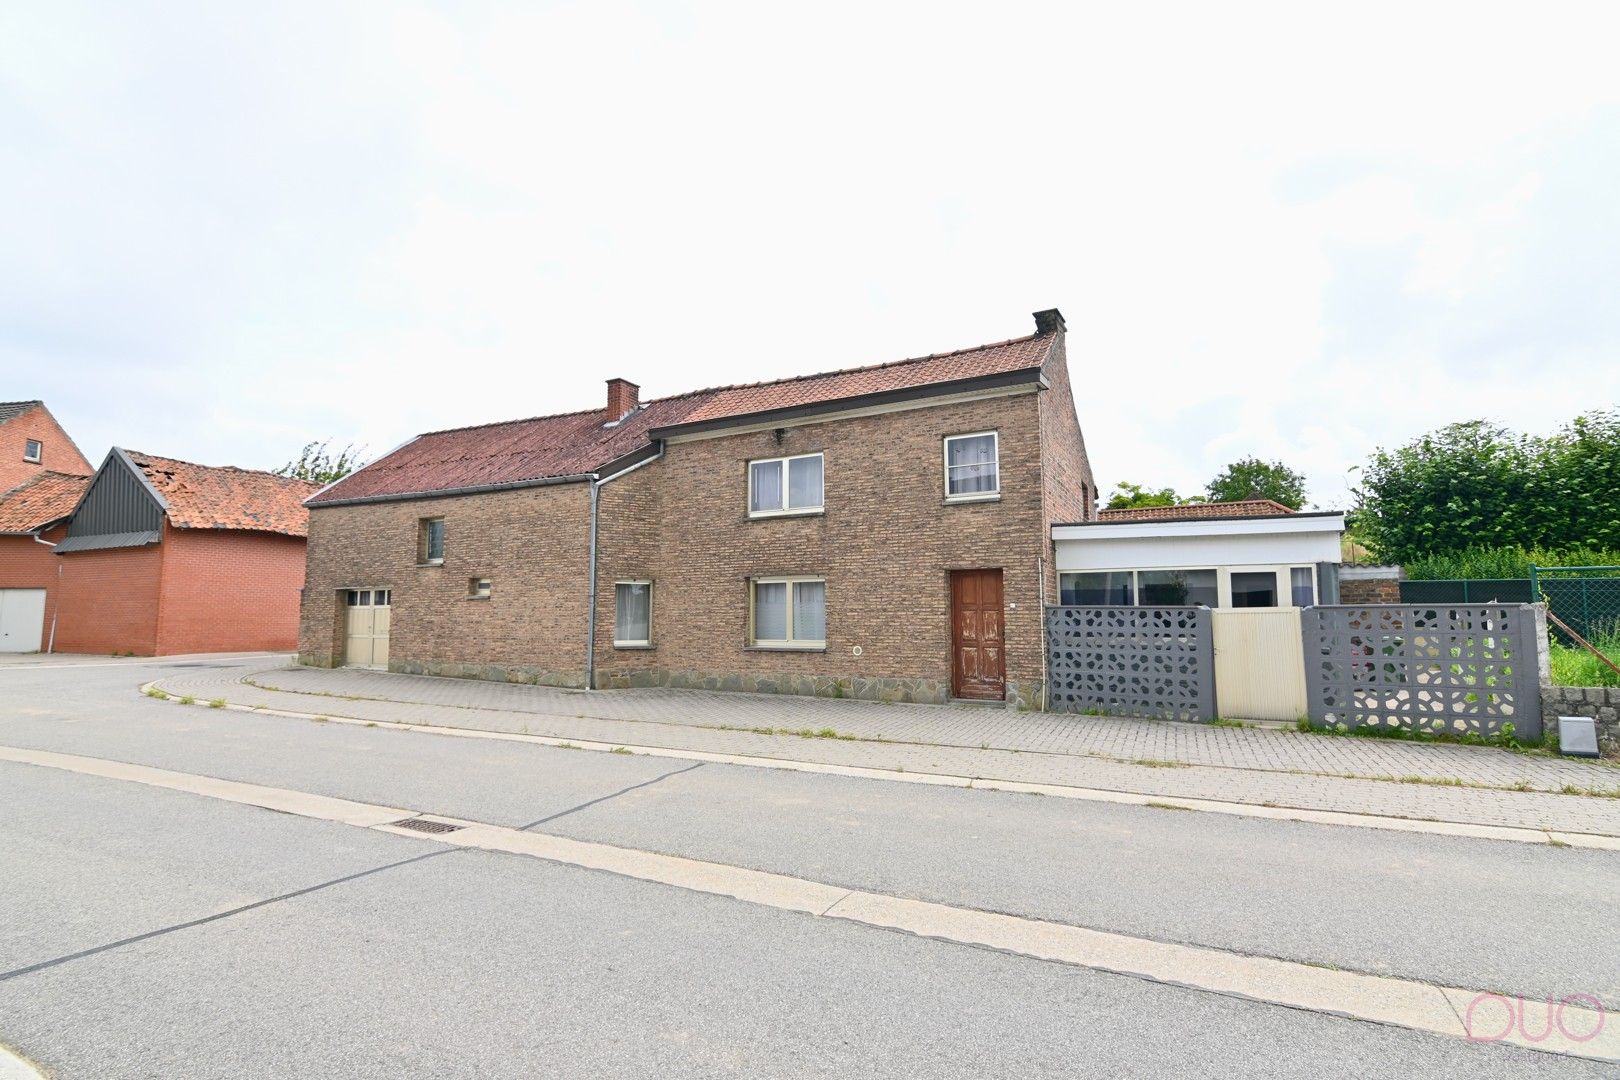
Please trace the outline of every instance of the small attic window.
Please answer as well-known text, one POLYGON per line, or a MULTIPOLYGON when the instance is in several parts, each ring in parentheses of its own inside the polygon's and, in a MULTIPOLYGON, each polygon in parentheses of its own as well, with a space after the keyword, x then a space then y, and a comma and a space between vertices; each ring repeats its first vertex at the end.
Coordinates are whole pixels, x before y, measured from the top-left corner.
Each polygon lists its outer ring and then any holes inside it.
POLYGON ((42 456, 42 444, 40 440, 28 439, 25 443, 23 460, 32 463, 40 463, 42 456))

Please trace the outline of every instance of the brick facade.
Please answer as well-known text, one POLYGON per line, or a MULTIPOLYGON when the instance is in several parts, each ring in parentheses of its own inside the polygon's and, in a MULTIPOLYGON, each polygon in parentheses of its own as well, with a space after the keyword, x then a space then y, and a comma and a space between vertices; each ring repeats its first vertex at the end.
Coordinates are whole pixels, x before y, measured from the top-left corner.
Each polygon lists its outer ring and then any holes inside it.
MULTIPOLYGON (((46 601, 39 646, 42 651, 49 646, 52 621, 56 615, 59 592, 57 586, 59 561, 51 547, 35 541, 32 535, 0 535, 0 589, 46 589, 46 601)), ((60 539, 66 528, 60 525, 41 533, 42 540, 52 543, 60 539)))
MULTIPOLYGON (((645 403, 624 424, 647 427, 649 411, 701 422, 670 428, 659 456, 598 486, 597 596, 592 664, 596 686, 663 685, 937 702, 951 697, 952 570, 1002 570, 1006 699, 1017 704, 1038 704, 1044 683, 1043 598, 1057 599, 1050 523, 1090 518, 1095 489, 1080 434, 1063 351, 1060 315, 1055 329, 983 350, 1037 356, 1033 367, 999 359, 1014 377, 959 391, 749 423, 747 417, 704 427, 713 414, 675 397, 645 403), (820 577, 826 581, 825 648, 764 650, 749 644, 751 579, 820 577), (811 453, 824 457, 824 509, 811 515, 748 517, 748 462, 811 453), (950 504, 945 500, 944 438, 985 431, 998 432, 999 498, 950 504), (615 646, 615 582, 653 581, 651 645, 615 646)), ((612 438, 633 387, 614 385, 608 410, 429 434, 313 503, 299 650, 302 662, 324 666, 344 663, 347 589, 391 589, 389 668, 398 671, 581 686, 587 679, 591 496, 574 444, 612 438), (507 490, 393 498, 392 483, 401 493, 506 480, 500 471, 516 460, 547 461, 566 482, 507 490), (418 566, 419 522, 445 519, 443 566, 418 566), (470 599, 469 580, 489 578, 491 597, 470 599)), ((696 393, 699 402, 805 395, 830 376, 696 393)), ((864 390, 914 376, 916 364, 966 364, 944 355, 853 372, 864 390)), ((637 446, 620 438, 605 462, 637 446)))
POLYGON ((583 685, 585 666, 586 581, 589 573, 589 486, 574 483, 476 495, 322 508, 311 513, 304 606, 299 645, 301 661, 328 667, 342 664, 345 627, 340 592, 356 588, 392 589, 391 666, 396 670, 539 682, 555 685, 583 685), (443 565, 418 565, 418 522, 436 516, 445 520, 443 565), (488 599, 469 598, 469 581, 475 578, 490 578, 493 591, 488 599))
POLYGON ((1397 604, 1401 602, 1399 581, 1394 578, 1361 578, 1345 579, 1341 578, 1339 585, 1339 603, 1344 604, 1397 604))
POLYGON ((159 597, 162 567, 162 545, 152 545, 81 552, 57 556, 61 564, 59 616, 55 647, 58 652, 109 654, 129 652, 142 656, 157 655, 159 597))
POLYGON ((941 701, 950 694, 950 569, 1000 568, 1003 572, 1008 696, 1033 702, 1042 678, 1040 578, 1043 501, 1038 394, 1024 394, 785 428, 779 442, 773 430, 674 443, 664 458, 601 488, 597 671, 599 686, 674 685, 941 701), (805 575, 826 578, 826 649, 818 652, 756 650, 748 647, 748 582, 753 577, 805 575), (749 460, 823 452, 825 512, 810 516, 747 518, 747 470, 749 460), (946 435, 998 430, 1001 498, 995 502, 945 504, 942 458, 946 435), (654 580, 652 649, 628 650, 613 647, 614 581, 654 580))
POLYGON ((36 405, 0 425, 0 491, 9 490, 41 470, 45 470, 74 475, 89 475, 93 468, 44 405, 36 405), (37 463, 24 461, 27 440, 38 440, 41 444, 41 460, 37 463))
POLYGON ((208 652, 282 651, 296 648, 300 590, 305 570, 303 538, 230 530, 187 530, 165 526, 161 543, 50 556, 61 566, 55 647, 57 652, 152 656, 208 652))
POLYGON ((156 654, 162 655, 210 652, 287 651, 296 649, 300 594, 305 572, 305 543, 303 538, 255 532, 166 528, 163 541, 156 654))

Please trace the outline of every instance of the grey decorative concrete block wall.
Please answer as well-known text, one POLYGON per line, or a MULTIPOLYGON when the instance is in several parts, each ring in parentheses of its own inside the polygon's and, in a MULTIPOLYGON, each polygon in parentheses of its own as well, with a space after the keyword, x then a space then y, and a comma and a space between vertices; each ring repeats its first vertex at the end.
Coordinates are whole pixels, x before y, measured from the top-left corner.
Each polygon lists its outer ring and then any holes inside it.
POLYGON ((1048 698, 1050 710, 1208 722, 1216 717, 1212 633, 1209 608, 1198 607, 1055 606, 1047 608, 1048 698))

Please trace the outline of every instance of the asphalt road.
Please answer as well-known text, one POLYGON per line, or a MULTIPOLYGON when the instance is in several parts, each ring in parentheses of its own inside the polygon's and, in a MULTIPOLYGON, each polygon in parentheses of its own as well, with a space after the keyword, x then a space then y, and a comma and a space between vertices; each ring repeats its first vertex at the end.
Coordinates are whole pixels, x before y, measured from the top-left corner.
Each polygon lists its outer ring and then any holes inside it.
MULTIPOLYGON (((778 911, 614 876, 319 822, 126 783, 0 763, 0 1007, 0 1037, 67 1077, 668 1075, 1165 1076, 1603 1076, 1614 1068, 1414 1033, 778 911)), ((1471 986, 1620 998, 1614 906, 1620 857, 1599 853, 1250 819, 466 740, 182 707, 133 696, 152 668, 0 669, 0 744, 65 751, 306 790, 766 869, 855 887, 1176 940, 1471 986)))

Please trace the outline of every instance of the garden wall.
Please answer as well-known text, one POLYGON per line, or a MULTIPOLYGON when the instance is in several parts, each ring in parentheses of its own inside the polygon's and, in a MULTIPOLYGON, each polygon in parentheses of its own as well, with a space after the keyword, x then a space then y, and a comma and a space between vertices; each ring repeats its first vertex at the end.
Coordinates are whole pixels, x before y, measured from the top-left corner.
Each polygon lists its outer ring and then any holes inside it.
POLYGON ((1580 716, 1595 718, 1600 751, 1604 757, 1620 757, 1620 687, 1592 688, 1543 685, 1542 690, 1542 703, 1545 734, 1553 738, 1558 736, 1558 716, 1580 716))

